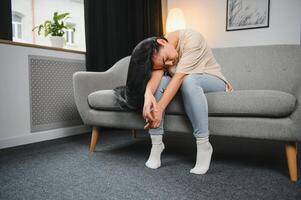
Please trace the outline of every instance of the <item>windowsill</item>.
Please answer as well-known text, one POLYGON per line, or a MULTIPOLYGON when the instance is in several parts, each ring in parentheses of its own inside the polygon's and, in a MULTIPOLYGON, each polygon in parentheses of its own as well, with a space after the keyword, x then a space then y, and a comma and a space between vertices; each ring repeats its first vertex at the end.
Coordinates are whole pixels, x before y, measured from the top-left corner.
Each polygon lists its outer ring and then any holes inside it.
POLYGON ((46 49, 50 50, 61 51, 75 53, 83 54, 87 53, 85 51, 75 50, 63 48, 51 47, 52 46, 40 45, 27 43, 12 41, 8 40, 4 40, 0 39, 0 44, 7 44, 21 46, 37 48, 46 49))
POLYGON ((73 44, 71 43, 66 43, 66 46, 73 48, 71 47, 78 47, 78 45, 74 43, 73 44))

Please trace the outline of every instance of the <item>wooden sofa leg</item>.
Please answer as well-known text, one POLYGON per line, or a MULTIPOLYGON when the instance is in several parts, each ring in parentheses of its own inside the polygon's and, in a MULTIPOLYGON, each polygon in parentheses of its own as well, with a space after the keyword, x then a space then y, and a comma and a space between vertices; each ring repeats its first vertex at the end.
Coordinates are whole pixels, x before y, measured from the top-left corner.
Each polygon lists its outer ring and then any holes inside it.
POLYGON ((293 182, 297 181, 298 177, 297 176, 297 143, 295 142, 290 142, 286 144, 286 154, 287 160, 289 171, 291 181, 293 182))
POLYGON ((95 151, 98 140, 99 135, 99 131, 97 127, 94 126, 92 130, 92 133, 90 147, 90 151, 91 153, 95 151))

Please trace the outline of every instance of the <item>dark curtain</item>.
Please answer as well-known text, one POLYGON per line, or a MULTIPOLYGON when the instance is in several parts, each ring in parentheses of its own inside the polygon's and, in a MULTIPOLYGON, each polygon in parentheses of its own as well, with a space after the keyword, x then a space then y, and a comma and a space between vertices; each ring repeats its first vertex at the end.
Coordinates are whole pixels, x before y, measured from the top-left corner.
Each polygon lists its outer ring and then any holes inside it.
POLYGON ((11 40, 12 40, 12 17, 11 4, 11 0, 0 0, 0 39, 11 40))
POLYGON ((111 67, 116 62, 120 59, 131 54, 134 47, 142 40, 148 37, 164 35, 163 34, 161 0, 84 0, 85 10, 85 19, 86 41, 86 61, 87 71, 105 71, 111 67))

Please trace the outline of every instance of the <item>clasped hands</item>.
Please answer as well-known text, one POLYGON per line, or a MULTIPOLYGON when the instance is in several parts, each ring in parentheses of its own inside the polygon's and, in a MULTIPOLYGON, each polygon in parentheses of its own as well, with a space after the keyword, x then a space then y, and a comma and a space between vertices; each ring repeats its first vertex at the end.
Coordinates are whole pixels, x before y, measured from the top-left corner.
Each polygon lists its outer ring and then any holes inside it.
POLYGON ((144 129, 154 128, 158 128, 160 125, 162 119, 163 111, 163 110, 160 105, 152 94, 148 94, 150 95, 145 96, 145 99, 143 109, 143 118, 145 119, 146 123, 146 124, 144 127, 144 129))

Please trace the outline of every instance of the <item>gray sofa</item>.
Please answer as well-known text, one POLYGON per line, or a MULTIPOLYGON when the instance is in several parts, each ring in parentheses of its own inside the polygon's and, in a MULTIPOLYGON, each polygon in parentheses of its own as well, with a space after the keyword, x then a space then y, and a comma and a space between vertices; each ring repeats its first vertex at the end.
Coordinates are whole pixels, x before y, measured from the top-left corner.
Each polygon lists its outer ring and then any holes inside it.
MULTIPOLYGON (((284 141, 290 177, 292 182, 297 181, 297 142, 301 141, 301 45, 267 45, 265 46, 254 46, 211 49, 216 59, 220 63, 224 76, 234 85, 234 92, 216 92, 206 93, 209 112, 209 129, 211 134, 215 135, 262 139, 284 141)), ((93 127, 90 148, 91 153, 95 150, 99 132, 98 127, 107 127, 126 128, 134 130, 143 130, 145 122, 141 114, 137 112, 130 112, 121 110, 116 103, 112 89, 117 86, 125 84, 130 56, 120 60, 105 72, 91 72, 81 71, 73 74, 74 95, 77 108, 84 123, 93 127)), ((192 127, 185 113, 179 89, 179 91, 167 107, 164 127, 165 131, 192 133, 192 127)))

